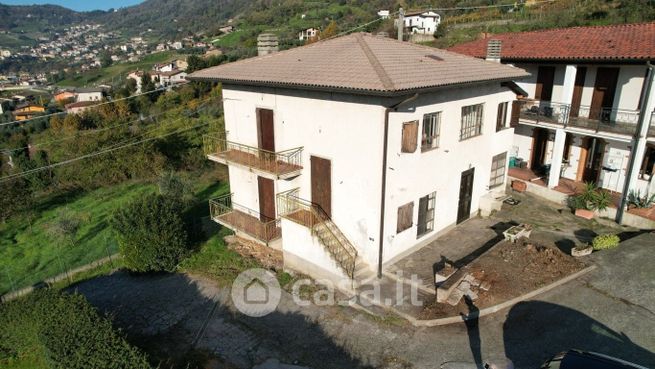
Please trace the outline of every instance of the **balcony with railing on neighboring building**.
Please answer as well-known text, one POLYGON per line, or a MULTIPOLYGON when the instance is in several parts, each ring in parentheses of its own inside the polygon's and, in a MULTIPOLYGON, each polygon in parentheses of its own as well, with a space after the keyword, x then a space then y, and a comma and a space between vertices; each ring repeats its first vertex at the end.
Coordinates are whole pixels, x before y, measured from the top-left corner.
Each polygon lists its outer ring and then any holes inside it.
MULTIPOLYGON (((576 128, 598 132, 605 132, 631 136, 635 134, 640 114, 640 110, 633 110, 610 108, 593 108, 589 106, 574 106, 567 104, 546 101, 530 100, 518 100, 514 106, 520 108, 518 118, 538 124, 550 124, 565 127, 576 128)), ((655 134, 655 127, 651 126, 648 135, 655 134)))
POLYGON ((264 177, 272 179, 288 179, 300 175, 303 168, 301 164, 302 154, 302 147, 276 152, 269 151, 262 149, 226 140, 226 139, 219 136, 211 135, 205 135, 203 139, 203 145, 205 153, 209 159, 223 164, 240 166, 248 169, 264 177))
POLYGON ((242 232, 266 244, 281 237, 281 231, 279 219, 271 219, 253 210, 232 201, 232 194, 228 194, 209 201, 211 219, 224 226, 233 230, 242 232))

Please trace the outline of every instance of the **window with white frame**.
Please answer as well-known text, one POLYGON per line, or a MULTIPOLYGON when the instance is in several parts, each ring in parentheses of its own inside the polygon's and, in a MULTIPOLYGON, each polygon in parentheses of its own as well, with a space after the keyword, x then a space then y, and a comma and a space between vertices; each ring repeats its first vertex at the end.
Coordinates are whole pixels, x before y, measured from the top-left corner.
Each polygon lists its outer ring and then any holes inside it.
POLYGON ((422 133, 421 150, 426 151, 438 147, 439 143, 440 128, 441 116, 441 112, 436 112, 423 115, 423 126, 422 133))
POLYGON ((507 158, 507 152, 506 152, 496 155, 492 158, 492 162, 489 187, 490 188, 496 187, 504 184, 505 178, 505 174, 507 158))
POLYGON ((477 136, 482 134, 483 112, 484 104, 475 104, 477 105, 464 106, 461 110, 461 121, 460 140, 463 140, 477 136))
POLYGON ((418 238, 430 232, 434 229, 434 216, 436 196, 436 192, 431 193, 419 199, 418 221, 417 226, 417 238, 418 238))

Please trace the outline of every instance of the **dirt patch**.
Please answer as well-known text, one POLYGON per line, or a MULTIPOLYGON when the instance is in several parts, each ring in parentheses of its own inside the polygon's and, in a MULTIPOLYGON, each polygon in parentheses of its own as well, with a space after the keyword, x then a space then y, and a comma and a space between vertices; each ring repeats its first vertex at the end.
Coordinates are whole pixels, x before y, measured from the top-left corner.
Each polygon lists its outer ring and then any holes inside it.
POLYGON ((227 236, 225 240, 228 248, 247 258, 253 258, 259 262, 264 268, 271 269, 277 271, 281 271, 283 267, 283 256, 282 251, 251 241, 241 237, 227 236))
POLYGON ((470 264, 468 273, 476 280, 480 282, 480 288, 475 288, 476 297, 473 302, 473 307, 468 306, 464 298, 455 306, 445 303, 432 302, 426 305, 420 315, 418 319, 433 319, 459 315, 465 315, 473 311, 490 307, 525 294, 561 279, 583 269, 586 265, 582 262, 564 253, 555 246, 547 243, 540 243, 537 239, 523 240, 513 243, 506 241, 501 242, 470 264))

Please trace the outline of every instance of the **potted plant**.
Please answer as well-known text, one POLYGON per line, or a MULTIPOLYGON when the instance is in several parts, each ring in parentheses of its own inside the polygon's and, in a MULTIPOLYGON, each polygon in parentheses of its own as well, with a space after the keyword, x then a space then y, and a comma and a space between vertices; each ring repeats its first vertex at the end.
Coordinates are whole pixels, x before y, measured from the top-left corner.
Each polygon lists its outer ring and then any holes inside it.
POLYGON ((575 215, 587 219, 591 219, 594 217, 595 211, 602 211, 608 208, 612 201, 610 192, 598 189, 596 185, 592 183, 585 183, 585 186, 582 192, 570 198, 570 205, 575 211, 575 215))
POLYGON ((571 249, 571 255, 575 257, 579 257, 588 255, 592 253, 594 249, 593 250, 593 246, 587 243, 582 244, 578 245, 571 249))

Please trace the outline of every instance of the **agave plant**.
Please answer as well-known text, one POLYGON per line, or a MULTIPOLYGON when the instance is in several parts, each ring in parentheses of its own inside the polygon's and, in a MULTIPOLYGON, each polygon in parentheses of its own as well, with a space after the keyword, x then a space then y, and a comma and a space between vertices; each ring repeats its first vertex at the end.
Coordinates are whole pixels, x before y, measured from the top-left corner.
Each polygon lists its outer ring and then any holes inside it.
POLYGON ((636 190, 631 190, 628 195, 627 200, 629 206, 633 206, 637 208, 648 208, 652 207, 655 202, 655 194, 647 194, 642 195, 640 190, 634 191, 636 190))

